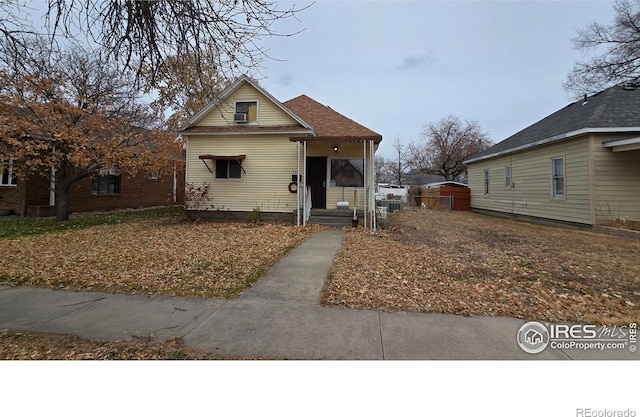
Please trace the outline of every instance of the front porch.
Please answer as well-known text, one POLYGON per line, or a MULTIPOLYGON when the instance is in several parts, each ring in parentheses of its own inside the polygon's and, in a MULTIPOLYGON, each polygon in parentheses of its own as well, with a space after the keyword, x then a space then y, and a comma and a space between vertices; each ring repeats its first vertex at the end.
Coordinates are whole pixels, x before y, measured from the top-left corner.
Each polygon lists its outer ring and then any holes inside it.
POLYGON ((335 225, 352 225, 354 208, 360 215, 359 225, 376 230, 374 175, 374 161, 377 144, 375 138, 331 137, 297 137, 289 139, 297 145, 297 169, 293 179, 297 178, 297 225, 305 225, 309 223, 335 225))

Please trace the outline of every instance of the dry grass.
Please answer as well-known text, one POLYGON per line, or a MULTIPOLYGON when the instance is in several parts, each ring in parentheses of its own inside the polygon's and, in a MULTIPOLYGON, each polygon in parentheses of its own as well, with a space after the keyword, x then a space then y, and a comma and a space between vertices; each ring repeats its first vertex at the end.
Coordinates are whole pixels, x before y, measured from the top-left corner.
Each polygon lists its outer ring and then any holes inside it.
POLYGON ((25 285, 82 291, 101 291, 114 293, 171 295, 193 297, 234 297, 263 276, 270 267, 317 229, 268 224, 259 225, 179 222, 166 220, 144 221, 132 223, 91 227, 86 229, 53 233, 43 235, 0 240, 0 284, 25 285))
POLYGON ((37 333, 6 330, 0 330, 0 360, 201 360, 222 359, 217 355, 204 353, 186 346, 181 339, 172 339, 159 343, 154 343, 147 341, 126 340, 122 341, 89 340, 75 336, 37 333))
POLYGON ((323 302, 328 305, 390 311, 402 310, 470 315, 510 316, 528 319, 605 324, 626 324, 640 321, 640 242, 591 232, 537 225, 465 212, 446 212, 429 210, 399 213, 391 216, 390 230, 376 233, 350 231, 338 255, 323 293, 323 302))

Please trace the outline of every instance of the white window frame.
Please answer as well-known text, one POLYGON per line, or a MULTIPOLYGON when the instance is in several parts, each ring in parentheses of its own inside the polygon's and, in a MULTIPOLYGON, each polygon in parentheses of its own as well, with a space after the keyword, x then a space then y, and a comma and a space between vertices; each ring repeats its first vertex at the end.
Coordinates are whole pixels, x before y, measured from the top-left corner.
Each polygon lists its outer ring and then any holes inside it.
POLYGON ((259 124, 259 113, 260 115, 259 106, 260 108, 259 100, 255 99, 248 99, 244 100, 236 100, 234 103, 234 114, 237 113, 237 105, 240 103, 255 103, 256 107, 256 119, 255 121, 251 121, 247 120, 248 121, 241 124, 244 124, 255 125, 259 124))
POLYGON ((215 164, 213 175, 215 180, 221 180, 228 181, 226 180, 237 181, 241 181, 243 178, 243 173, 244 175, 242 164, 240 160, 236 159, 216 159, 215 164), (240 168, 240 177, 230 177, 230 169, 232 160, 233 161, 237 162, 240 168), (218 177, 218 163, 222 161, 227 161, 226 177, 218 177))
POLYGON ((490 194, 490 172, 489 168, 485 168, 483 171, 483 195, 485 196, 489 196, 490 194))
POLYGON ((510 189, 512 186, 512 170, 511 165, 507 165, 504 167, 505 179, 505 187, 506 189, 510 189))
POLYGON ((5 187, 17 187, 17 179, 14 170, 14 158, 5 158, 0 160, 0 186, 5 187), (8 175, 6 178, 4 174, 5 168, 8 168, 8 175))
POLYGON ((551 194, 553 199, 566 199, 566 155, 551 158, 551 194), (562 175, 557 177, 556 172, 556 161, 561 161, 562 165, 562 175), (562 186, 561 191, 557 185, 557 182, 560 178, 562 181, 562 186))

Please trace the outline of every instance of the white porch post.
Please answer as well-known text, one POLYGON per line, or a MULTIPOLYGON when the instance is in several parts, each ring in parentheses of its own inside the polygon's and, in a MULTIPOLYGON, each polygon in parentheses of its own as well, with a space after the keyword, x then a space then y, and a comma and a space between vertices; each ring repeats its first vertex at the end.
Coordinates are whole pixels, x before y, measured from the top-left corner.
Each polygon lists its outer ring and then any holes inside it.
POLYGON ((298 141, 296 142, 297 164, 297 175, 296 180, 297 184, 296 193, 296 225, 300 227, 300 169, 300 142, 298 141))
POLYGON ((370 187, 371 189, 369 195, 370 195, 372 212, 372 230, 376 232, 377 224, 376 212, 375 189, 375 152, 374 143, 371 139, 369 142, 370 149, 369 150, 370 154, 371 172, 371 178, 370 187))
POLYGON ((303 182, 303 200, 304 198, 303 207, 303 225, 307 224, 306 214, 307 212, 307 206, 306 208, 307 200, 306 196, 307 188, 306 182, 307 166, 307 143, 305 140, 303 143, 303 169, 304 173, 303 182))
POLYGON ((363 211, 363 216, 364 220, 363 227, 366 231, 367 227, 367 220, 368 214, 367 209, 368 203, 367 205, 368 199, 368 183, 367 179, 368 175, 367 164, 366 141, 363 140, 363 161, 364 167, 363 165, 364 177, 364 195, 363 202, 364 206, 363 211))

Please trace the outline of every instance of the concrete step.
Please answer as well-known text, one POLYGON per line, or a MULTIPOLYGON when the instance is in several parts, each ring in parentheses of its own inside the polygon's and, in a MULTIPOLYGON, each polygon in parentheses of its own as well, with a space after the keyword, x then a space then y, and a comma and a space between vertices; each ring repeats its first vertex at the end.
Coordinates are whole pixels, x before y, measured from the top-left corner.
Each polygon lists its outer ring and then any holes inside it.
POLYGON ((351 226, 352 224, 352 219, 349 217, 342 217, 320 216, 310 216, 308 223, 311 224, 316 224, 336 227, 351 226))
MULTIPOLYGON (((353 209, 311 209, 311 216, 337 217, 347 217, 351 219, 353 216, 353 209)), ((358 216, 362 216, 362 212, 357 212, 358 216)))

